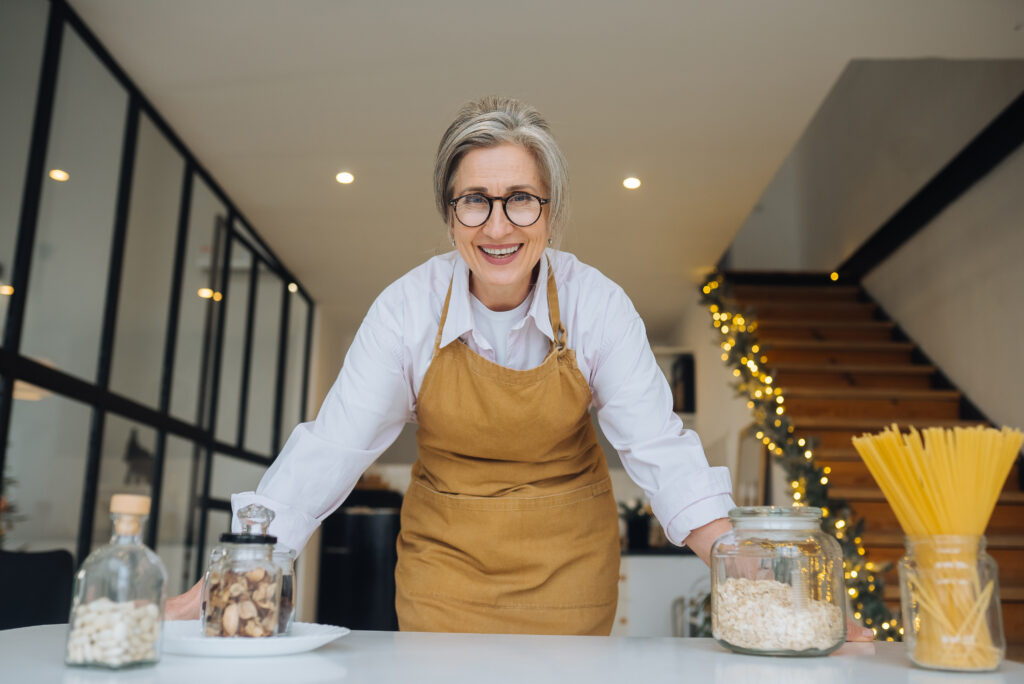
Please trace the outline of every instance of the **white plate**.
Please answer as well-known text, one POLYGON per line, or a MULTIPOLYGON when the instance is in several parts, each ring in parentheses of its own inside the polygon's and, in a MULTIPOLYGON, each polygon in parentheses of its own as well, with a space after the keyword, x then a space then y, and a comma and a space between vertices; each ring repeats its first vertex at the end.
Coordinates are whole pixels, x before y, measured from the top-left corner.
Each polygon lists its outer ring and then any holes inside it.
POLYGON ((295 622, 288 634, 271 637, 252 638, 238 637, 208 637, 202 634, 199 620, 185 621, 165 621, 164 626, 163 651, 168 654, 219 657, 243 657, 276 656, 308 652, 350 633, 349 628, 313 623, 295 622))

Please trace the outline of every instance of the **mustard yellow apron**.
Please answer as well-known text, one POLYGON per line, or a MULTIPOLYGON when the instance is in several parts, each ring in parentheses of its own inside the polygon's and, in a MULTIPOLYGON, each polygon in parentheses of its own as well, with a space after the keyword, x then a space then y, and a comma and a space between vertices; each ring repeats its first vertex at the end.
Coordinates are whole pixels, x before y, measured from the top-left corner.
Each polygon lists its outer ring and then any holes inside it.
POLYGON ((439 348, 451 296, 451 285, 445 300, 432 358, 417 399, 419 457, 413 468, 412 481, 402 506, 396 575, 396 606, 401 630, 454 632, 609 635, 616 610, 619 551, 617 513, 605 460, 588 413, 592 393, 577 365, 574 352, 566 347, 566 332, 561 322, 553 272, 549 269, 547 288, 551 323, 556 339, 541 366, 520 372, 488 361, 459 341, 439 348))

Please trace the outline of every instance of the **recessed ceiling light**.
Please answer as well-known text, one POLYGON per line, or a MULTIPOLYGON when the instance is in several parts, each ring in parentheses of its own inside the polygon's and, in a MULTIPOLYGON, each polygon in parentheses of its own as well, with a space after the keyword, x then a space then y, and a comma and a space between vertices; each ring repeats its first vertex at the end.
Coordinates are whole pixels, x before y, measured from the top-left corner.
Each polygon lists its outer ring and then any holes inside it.
POLYGON ((298 286, 295 282, 290 282, 287 287, 287 288, 290 293, 294 293, 298 292, 298 286))
POLYGON ((197 294, 200 298, 209 299, 213 298, 214 293, 212 289, 204 287, 205 288, 200 288, 197 292, 197 294))
POLYGON ((625 188, 630 189, 636 189, 641 186, 641 182, 638 178, 634 177, 629 177, 624 179, 622 183, 625 188))
POLYGON ((352 173, 345 171, 347 172, 341 172, 336 175, 336 179, 338 183, 345 184, 351 184, 354 180, 354 176, 352 173))
POLYGON ((52 169, 48 174, 50 178, 56 181, 63 182, 69 180, 70 177, 68 172, 60 169, 52 169))

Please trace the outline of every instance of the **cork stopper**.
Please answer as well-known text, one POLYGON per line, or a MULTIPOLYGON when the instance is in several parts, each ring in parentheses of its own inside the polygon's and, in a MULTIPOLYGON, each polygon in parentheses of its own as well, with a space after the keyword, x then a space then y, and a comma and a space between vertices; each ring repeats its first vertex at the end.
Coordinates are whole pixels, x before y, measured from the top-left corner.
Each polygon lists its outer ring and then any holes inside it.
POLYGON ((111 500, 110 507, 110 513, 138 515, 148 515, 150 511, 151 500, 148 496, 128 494, 114 494, 111 500))

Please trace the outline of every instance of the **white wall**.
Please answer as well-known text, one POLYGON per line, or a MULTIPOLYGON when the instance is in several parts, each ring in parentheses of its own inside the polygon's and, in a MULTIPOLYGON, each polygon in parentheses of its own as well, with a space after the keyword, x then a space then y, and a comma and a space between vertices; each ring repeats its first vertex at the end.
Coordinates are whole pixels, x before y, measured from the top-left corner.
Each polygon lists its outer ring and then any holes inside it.
POLYGON ((854 60, 847 66, 734 239, 728 267, 736 269, 780 271, 797 270, 828 272, 838 267, 1024 89, 1024 60, 955 60, 917 59, 913 60, 854 60))
POLYGON ((734 489, 741 478, 748 478, 751 474, 737 472, 741 433, 752 421, 745 399, 737 395, 732 386, 735 378, 721 359, 720 334, 711 324, 711 315, 701 303, 696 287, 685 300, 678 334, 680 343, 694 352, 696 380, 696 425, 692 426, 698 432, 711 465, 728 467, 733 480, 734 489))
POLYGON ((1021 348, 1024 335, 1024 147, 1019 149, 868 275, 863 285, 920 347, 975 404, 996 423, 1024 428, 1024 366, 1021 362, 1021 348))

